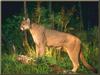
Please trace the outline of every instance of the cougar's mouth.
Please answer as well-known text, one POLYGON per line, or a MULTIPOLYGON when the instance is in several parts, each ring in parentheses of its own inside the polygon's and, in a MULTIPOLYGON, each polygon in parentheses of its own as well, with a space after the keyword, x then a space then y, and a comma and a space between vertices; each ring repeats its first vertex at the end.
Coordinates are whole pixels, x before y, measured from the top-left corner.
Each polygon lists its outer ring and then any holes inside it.
POLYGON ((24 27, 19 28, 23 31, 24 29, 24 27))

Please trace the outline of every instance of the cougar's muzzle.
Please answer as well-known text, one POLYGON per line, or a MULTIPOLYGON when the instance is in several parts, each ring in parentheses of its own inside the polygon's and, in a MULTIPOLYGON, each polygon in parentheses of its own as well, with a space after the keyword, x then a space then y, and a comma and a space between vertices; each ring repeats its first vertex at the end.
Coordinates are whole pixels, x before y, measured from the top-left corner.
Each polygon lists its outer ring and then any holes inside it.
POLYGON ((23 32, 25 30, 23 26, 20 27, 20 28, 23 32))
POLYGON ((20 28, 22 31, 30 29, 30 26, 28 25, 22 25, 20 28))

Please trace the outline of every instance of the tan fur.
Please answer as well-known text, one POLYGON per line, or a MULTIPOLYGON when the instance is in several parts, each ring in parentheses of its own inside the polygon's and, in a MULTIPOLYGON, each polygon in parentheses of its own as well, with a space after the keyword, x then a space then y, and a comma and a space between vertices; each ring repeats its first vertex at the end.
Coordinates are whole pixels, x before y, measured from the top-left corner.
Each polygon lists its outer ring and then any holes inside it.
POLYGON ((47 29, 40 25, 34 23, 30 24, 30 20, 28 19, 25 20, 23 20, 20 27, 22 31, 23 30, 29 30, 33 38, 36 45, 36 49, 37 57, 39 56, 43 56, 44 55, 44 51, 46 46, 51 46, 57 48, 63 48, 64 52, 66 52, 69 56, 70 60, 71 59, 73 66, 73 67, 72 71, 75 72, 76 72, 79 67, 79 59, 78 59, 80 56, 81 60, 86 67, 96 73, 97 72, 95 68, 94 68, 88 64, 83 56, 81 49, 81 42, 78 37, 75 36, 68 33, 60 32, 55 30, 51 30, 47 29))

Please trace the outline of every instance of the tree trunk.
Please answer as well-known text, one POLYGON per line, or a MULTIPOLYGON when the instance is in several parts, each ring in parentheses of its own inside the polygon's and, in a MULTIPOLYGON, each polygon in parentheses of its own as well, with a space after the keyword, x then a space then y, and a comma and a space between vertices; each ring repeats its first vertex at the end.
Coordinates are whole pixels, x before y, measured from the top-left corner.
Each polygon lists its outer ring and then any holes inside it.
POLYGON ((37 11, 38 15, 38 21, 37 21, 39 25, 41 17, 40 7, 40 3, 42 2, 38 1, 37 2, 37 7, 38 13, 37 11))
POLYGON ((49 7, 49 11, 50 17, 49 15, 50 19, 50 25, 52 25, 51 28, 54 29, 55 29, 54 24, 54 12, 52 10, 52 2, 50 0, 49 4, 48 9, 49 7))
MULTIPOLYGON (((28 16, 26 6, 26 1, 24 1, 24 11, 25 19, 29 17, 28 16)), ((26 37, 24 38, 26 42, 27 40, 27 32, 25 30, 24 34, 25 36, 26 37)))
MULTIPOLYGON (((31 48, 30 48, 27 38, 27 33, 28 32, 24 31, 24 36, 23 41, 23 45, 25 49, 27 54, 30 55, 31 48)), ((26 1, 24 1, 24 11, 25 19, 29 18, 28 17, 27 9, 26 5, 26 1)))
POLYGON ((80 14, 80 31, 84 30, 83 29, 83 22, 82 11, 81 3, 79 2, 80 14))

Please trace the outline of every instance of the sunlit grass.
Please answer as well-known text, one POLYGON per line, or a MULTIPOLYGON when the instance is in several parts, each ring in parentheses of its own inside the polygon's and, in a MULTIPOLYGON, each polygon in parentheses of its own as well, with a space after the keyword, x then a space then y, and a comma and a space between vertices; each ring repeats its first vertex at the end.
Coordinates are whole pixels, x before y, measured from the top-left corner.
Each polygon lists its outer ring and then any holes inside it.
MULTIPOLYGON (((48 49, 47 47, 46 51, 45 56, 42 60, 42 62, 37 63, 39 64, 34 64, 34 61, 33 64, 23 64, 17 61, 16 58, 17 54, 13 54, 9 55, 5 54, 6 55, 2 55, 2 61, 1 59, 2 63, 2 67, 1 65, 2 69, 2 74, 34 74, 32 73, 36 74, 34 73, 39 74, 47 74, 51 73, 52 69, 49 67, 47 63, 54 64, 56 64, 63 68, 66 68, 64 69, 68 70, 72 69, 72 64, 67 54, 62 52, 61 53, 60 57, 58 59, 58 56, 54 56, 52 53, 53 50, 54 52, 54 48, 52 51, 52 49, 48 49)), ((93 47, 90 46, 89 48, 89 45, 85 44, 85 45, 82 51, 83 51, 85 57, 88 63, 89 63, 95 66, 96 67, 97 67, 99 66, 95 63, 97 63, 97 59, 95 59, 95 56, 97 56, 98 47, 97 49, 95 46, 93 47), (88 49, 91 50, 91 49, 94 51, 90 52, 92 51, 88 51, 88 49), (92 57, 91 56, 90 58, 91 54, 94 54, 92 57), (94 52, 96 53, 92 53, 93 52, 94 52), (94 61, 91 60, 93 60, 94 58, 94 61)), ((88 70, 82 65, 84 64, 80 63, 80 68, 78 70, 79 73, 90 73, 92 72, 88 70)))

